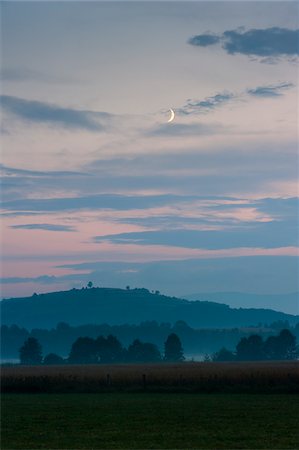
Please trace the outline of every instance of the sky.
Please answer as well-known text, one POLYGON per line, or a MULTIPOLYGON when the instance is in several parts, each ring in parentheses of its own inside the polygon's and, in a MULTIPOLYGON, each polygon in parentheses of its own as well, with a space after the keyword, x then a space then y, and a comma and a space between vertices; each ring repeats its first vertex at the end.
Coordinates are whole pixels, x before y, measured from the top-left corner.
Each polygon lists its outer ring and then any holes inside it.
POLYGON ((280 294, 298 291, 298 36, 298 2, 128 2, 2 2, 1 108, 2 112, 2 211, 2 298, 83 286, 90 280, 97 286, 144 287, 177 296, 201 292, 241 292, 263 294, 280 294), (170 109, 174 110, 176 118, 169 124, 170 109))

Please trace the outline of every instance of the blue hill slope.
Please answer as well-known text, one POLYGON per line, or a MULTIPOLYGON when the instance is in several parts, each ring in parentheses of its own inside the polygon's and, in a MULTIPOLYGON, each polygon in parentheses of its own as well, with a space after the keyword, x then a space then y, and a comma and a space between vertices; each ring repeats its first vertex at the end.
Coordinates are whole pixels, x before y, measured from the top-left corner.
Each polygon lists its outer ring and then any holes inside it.
POLYGON ((179 320, 183 320, 193 328, 223 328, 244 327, 261 323, 270 323, 280 320, 288 320, 291 325, 299 322, 299 316, 287 314, 267 309, 233 309, 226 305, 209 301, 192 301, 150 293, 147 289, 138 289, 128 290, 105 288, 86 289, 65 291, 36 295, 30 297, 6 299, 1 301, 1 309, 2 325, 9 325, 14 324, 28 328, 47 328, 56 326, 60 322, 66 322, 72 325, 94 324, 107 323, 112 325, 123 324, 138 324, 144 321, 154 320, 161 323, 163 322, 174 323, 179 320))

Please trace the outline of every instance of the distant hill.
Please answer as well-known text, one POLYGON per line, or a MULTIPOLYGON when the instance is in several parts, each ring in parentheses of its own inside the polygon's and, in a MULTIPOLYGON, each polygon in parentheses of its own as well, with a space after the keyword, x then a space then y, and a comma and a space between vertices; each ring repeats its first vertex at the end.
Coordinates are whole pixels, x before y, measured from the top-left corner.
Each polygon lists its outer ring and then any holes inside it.
POLYGON ((209 301, 226 304, 233 308, 260 308, 273 309, 273 310, 295 315, 299 315, 299 292, 284 294, 274 294, 270 295, 262 294, 252 294, 237 292, 217 292, 213 293, 199 293, 184 295, 183 298, 188 300, 209 301))
POLYGON ((193 328, 223 328, 244 327, 261 323, 270 323, 280 320, 288 320, 292 326, 299 321, 299 316, 290 315, 267 309, 233 309, 226 305, 207 301, 190 301, 151 293, 146 289, 137 289, 127 290, 107 288, 92 288, 35 295, 31 297, 6 299, 1 301, 1 317, 3 325, 15 324, 22 327, 31 328, 48 328, 56 326, 60 322, 66 322, 72 325, 95 324, 106 323, 111 325, 126 324, 138 324, 144 321, 154 321, 174 324, 177 320, 183 320, 193 328))

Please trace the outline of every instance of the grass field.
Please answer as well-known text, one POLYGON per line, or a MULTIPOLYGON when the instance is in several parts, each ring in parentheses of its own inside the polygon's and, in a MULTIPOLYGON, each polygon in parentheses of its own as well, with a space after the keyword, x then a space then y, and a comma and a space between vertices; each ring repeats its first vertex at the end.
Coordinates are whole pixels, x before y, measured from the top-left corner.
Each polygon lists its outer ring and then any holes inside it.
POLYGON ((298 449, 299 437, 298 433, 299 397, 294 395, 228 394, 199 394, 108 393, 104 394, 2 394, 2 449, 173 449, 298 449))

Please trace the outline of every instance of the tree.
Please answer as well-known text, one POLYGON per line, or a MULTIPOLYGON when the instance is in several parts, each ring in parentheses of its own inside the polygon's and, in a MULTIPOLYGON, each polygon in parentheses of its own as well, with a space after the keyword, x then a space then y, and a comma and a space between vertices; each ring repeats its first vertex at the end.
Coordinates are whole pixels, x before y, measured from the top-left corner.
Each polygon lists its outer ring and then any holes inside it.
POLYGON ((94 339, 87 337, 79 337, 73 344, 71 348, 70 354, 68 360, 70 363, 79 364, 93 364, 98 362, 98 358, 97 349, 96 343, 94 339))
POLYGON ((174 362, 182 361, 185 359, 183 354, 183 350, 181 342, 179 338, 175 333, 171 333, 165 342, 164 347, 164 359, 165 361, 174 362))
POLYGON ((236 359, 242 361, 260 360, 264 359, 264 346, 263 339, 258 335, 251 335, 247 338, 242 338, 237 345, 236 350, 236 359))
POLYGON ((296 359, 297 355, 296 342, 296 337, 287 329, 283 329, 278 336, 270 336, 266 341, 264 345, 265 352, 267 359, 274 360, 285 360, 296 359))
POLYGON ((230 351, 224 347, 223 347, 217 352, 213 354, 212 360, 217 362, 228 361, 234 361, 235 359, 235 355, 230 351))
POLYGON ((277 336, 271 336, 267 338, 264 344, 265 359, 272 360, 280 359, 277 350, 277 336))
POLYGON ((289 360, 290 359, 294 359, 297 357, 296 338, 288 329, 283 329, 280 333, 278 337, 278 346, 281 358, 289 360))
POLYGON ((127 360, 130 362, 138 362, 142 363, 153 362, 157 362, 161 360, 161 356, 160 352, 155 344, 149 343, 144 343, 137 339, 135 339, 132 344, 128 347, 127 356, 127 360))
POLYGON ((88 288, 92 288, 93 286, 93 284, 90 280, 87 285, 88 288))
POLYGON ((22 347, 19 349, 20 359, 21 364, 32 365, 41 364, 42 360, 42 348, 40 344, 36 338, 30 337, 24 342, 24 343, 22 347))
POLYGON ((124 355, 124 350, 119 340, 113 335, 110 335, 106 338, 99 336, 96 340, 96 349, 98 357, 99 362, 104 363, 113 363, 122 362, 124 355))
POLYGON ((43 364, 48 365, 60 365, 64 363, 64 359, 60 356, 54 353, 49 353, 51 354, 46 355, 43 361, 43 364))

